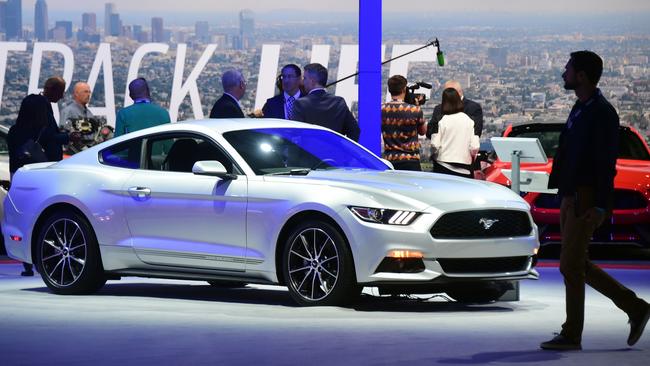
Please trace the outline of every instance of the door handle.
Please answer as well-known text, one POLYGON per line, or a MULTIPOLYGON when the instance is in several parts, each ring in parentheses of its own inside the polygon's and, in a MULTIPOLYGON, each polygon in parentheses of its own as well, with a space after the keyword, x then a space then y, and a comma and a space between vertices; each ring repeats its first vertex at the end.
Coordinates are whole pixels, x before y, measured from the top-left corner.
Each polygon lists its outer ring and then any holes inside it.
POLYGON ((140 199, 148 198, 151 194, 151 190, 149 188, 145 187, 129 187, 128 190, 129 194, 133 197, 140 199))

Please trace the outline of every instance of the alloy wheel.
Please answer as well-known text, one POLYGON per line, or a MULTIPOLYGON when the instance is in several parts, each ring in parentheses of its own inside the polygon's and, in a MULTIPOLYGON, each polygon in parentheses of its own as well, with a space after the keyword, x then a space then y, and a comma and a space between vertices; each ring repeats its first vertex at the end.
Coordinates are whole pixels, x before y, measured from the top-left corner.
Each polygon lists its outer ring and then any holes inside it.
POLYGON ((318 228, 307 228, 300 232, 291 243, 288 254, 287 267, 290 283, 296 293, 308 301, 318 301, 327 297, 335 287, 339 278, 340 268, 339 252, 333 238, 323 230, 318 228))
POLYGON ((62 218, 53 222, 46 230, 42 241, 40 257, 43 273, 53 284, 59 287, 67 287, 75 283, 79 278, 83 271, 86 264, 87 254, 87 242, 83 231, 77 222, 66 218, 62 218))

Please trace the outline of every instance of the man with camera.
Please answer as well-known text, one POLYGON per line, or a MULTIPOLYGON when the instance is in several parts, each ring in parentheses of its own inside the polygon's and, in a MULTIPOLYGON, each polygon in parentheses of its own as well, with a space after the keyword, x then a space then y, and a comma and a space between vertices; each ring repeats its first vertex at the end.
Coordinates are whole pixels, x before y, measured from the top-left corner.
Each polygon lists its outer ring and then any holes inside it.
POLYGON ((91 91, 89 85, 84 82, 77 82, 74 87, 73 92, 73 101, 64 108, 61 113, 61 117, 59 123, 60 126, 66 126, 66 122, 73 120, 94 118, 94 116, 91 111, 87 108, 91 95, 91 91))
POLYGON ((407 103, 404 100, 407 93, 407 79, 400 75, 394 75, 388 79, 388 88, 391 95, 391 101, 382 105, 381 115, 382 117, 382 123, 381 127, 384 146, 384 158, 391 162, 396 170, 402 170, 421 171, 420 160, 420 144, 417 136, 426 134, 426 127, 422 112, 419 106, 407 103))

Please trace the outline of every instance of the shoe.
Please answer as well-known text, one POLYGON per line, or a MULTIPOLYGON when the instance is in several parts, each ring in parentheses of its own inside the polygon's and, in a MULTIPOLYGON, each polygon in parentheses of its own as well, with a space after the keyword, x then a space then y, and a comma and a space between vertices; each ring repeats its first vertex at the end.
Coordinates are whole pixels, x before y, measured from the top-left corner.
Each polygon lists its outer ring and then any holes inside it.
POLYGON ((546 350, 556 350, 560 351, 577 350, 582 350, 580 342, 576 342, 571 340, 567 338, 561 334, 557 334, 554 338, 548 341, 544 342, 540 344, 540 348, 546 350))
POLYGON ((629 322, 631 328, 627 343, 630 346, 634 345, 640 338, 643 333, 644 329, 650 318, 650 304, 645 303, 645 309, 640 315, 640 316, 634 319, 631 316, 629 322))
POLYGON ((25 276, 23 277, 30 276, 34 276, 34 274, 33 270, 28 270, 30 271, 24 270, 26 271, 21 272, 21 276, 25 276))

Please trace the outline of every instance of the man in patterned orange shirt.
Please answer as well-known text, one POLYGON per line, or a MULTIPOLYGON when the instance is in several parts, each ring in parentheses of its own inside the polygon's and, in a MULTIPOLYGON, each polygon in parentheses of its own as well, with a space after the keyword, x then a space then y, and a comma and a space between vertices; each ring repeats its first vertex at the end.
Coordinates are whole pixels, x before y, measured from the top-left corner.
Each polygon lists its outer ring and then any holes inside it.
POLYGON ((394 75, 388 79, 388 88, 391 95, 391 101, 382 105, 382 127, 381 125, 384 148, 383 157, 392 163, 395 169, 400 170, 404 170, 421 171, 420 160, 420 143, 417 135, 424 135, 427 129, 420 106, 408 104, 403 101, 406 94, 407 79, 400 75, 394 75))

